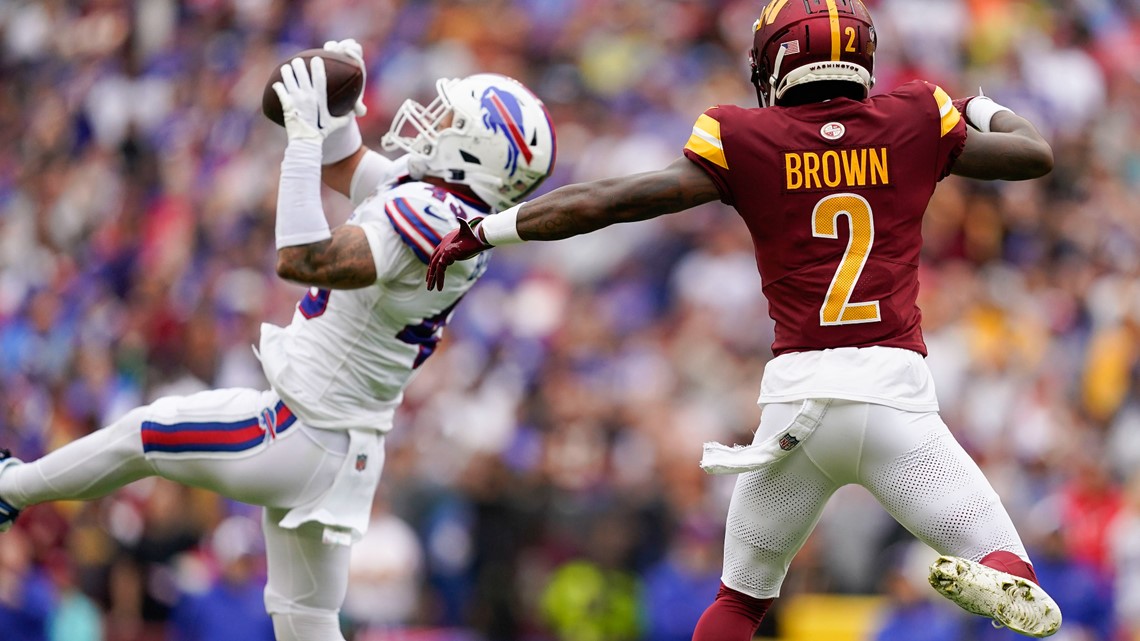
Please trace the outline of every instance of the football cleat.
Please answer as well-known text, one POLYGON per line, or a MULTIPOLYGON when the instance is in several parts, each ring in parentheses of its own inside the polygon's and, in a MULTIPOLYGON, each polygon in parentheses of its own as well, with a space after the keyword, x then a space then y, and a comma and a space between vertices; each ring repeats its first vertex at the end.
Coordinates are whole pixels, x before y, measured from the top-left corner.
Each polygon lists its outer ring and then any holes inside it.
MULTIPOLYGON (((0 533, 8 531, 12 526, 19 513, 18 509, 0 497, 0 533)), ((23 463, 18 459, 13 457, 8 449, 0 449, 0 473, 9 466, 23 463)))
POLYGON ((964 558, 942 555, 930 567, 929 583, 941 594, 969 612, 991 618, 996 627, 1005 627, 1024 635, 1035 637, 1047 637, 1057 632, 1062 622, 1061 612, 1055 601, 1040 587, 1029 580, 996 570, 964 558))

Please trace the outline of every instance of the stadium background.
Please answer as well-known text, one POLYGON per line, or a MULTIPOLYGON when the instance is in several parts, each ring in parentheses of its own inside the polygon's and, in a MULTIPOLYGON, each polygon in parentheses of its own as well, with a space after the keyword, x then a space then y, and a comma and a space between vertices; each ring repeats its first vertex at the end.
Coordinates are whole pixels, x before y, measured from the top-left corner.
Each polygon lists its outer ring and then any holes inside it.
MULTIPOLYGON (((283 1, 279 0, 5 0, 0 9, 0 443, 33 459, 158 396, 216 387, 265 385, 252 351, 260 320, 286 324, 302 291, 272 274, 274 198, 284 135, 257 112, 262 84, 275 63, 293 51, 349 36, 363 41, 370 69, 365 141, 375 143, 402 98, 431 99, 434 78, 492 70, 522 79, 548 103, 558 133, 558 168, 544 187, 661 167, 678 155, 697 114, 716 102, 754 105, 745 56, 758 0, 283 1)), ((354 551, 354 577, 344 619, 360 640, 568 641, 683 640, 715 591, 730 479, 707 478, 696 466, 703 440, 746 442, 759 417, 754 402, 772 334, 745 230, 732 212, 718 205, 565 242, 500 250, 448 329, 443 345, 410 389, 392 436, 371 535, 354 551)), ((880 34, 878 91, 921 76, 957 95, 985 92, 1037 122, 1055 146, 1056 169, 1048 179, 990 186, 950 177, 938 190, 927 213, 921 306, 944 418, 999 490, 1067 620, 1058 639, 1140 639, 1140 123, 1140 1, 878 0, 870 3, 880 34)), ((0 540, 0 638, 10 641, 269 639, 260 598, 261 554, 256 510, 151 479, 98 502, 37 506, 0 540)), ((760 633, 795 640, 949 641, 1014 637, 959 614, 923 584, 931 552, 917 548, 863 490, 844 488, 794 565, 781 600, 760 633)), ((345 200, 330 196, 325 204, 335 222, 348 215, 345 200)))

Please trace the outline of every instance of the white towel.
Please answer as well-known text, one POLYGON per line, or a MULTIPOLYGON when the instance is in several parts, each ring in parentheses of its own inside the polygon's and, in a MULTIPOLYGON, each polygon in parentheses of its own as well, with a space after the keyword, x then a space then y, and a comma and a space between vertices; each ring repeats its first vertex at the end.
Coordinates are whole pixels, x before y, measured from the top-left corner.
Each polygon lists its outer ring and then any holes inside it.
POLYGON ((745 446, 738 445, 730 447, 716 442, 706 442, 703 447, 703 455, 699 466, 707 473, 719 475, 724 474, 735 474, 758 471, 778 461, 795 449, 812 434, 821 422, 830 403, 830 399, 806 399, 789 426, 768 439, 745 446))
POLYGON ((383 443, 385 436, 373 430, 351 429, 347 431, 350 437, 349 450, 330 488, 319 498, 289 511, 279 524, 283 528, 294 529, 307 522, 316 522, 326 525, 324 539, 326 543, 348 545, 360 540, 368 528, 374 494, 379 481, 384 459, 383 443))

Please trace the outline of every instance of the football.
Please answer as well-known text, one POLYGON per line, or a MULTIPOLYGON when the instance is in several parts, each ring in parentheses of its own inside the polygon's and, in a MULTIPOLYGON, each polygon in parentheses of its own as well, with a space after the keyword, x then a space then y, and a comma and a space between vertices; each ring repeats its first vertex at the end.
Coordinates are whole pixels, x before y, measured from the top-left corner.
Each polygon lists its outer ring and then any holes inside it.
POLYGON ((329 112, 334 116, 344 115, 352 110, 363 88, 364 80, 363 70, 354 60, 346 56, 322 49, 315 48, 302 51, 281 62, 275 68, 264 88, 262 102, 262 110, 265 116, 278 125, 283 125, 284 121, 280 101, 272 86, 276 82, 281 81, 281 66, 298 57, 308 61, 317 55, 324 60, 326 71, 329 112))

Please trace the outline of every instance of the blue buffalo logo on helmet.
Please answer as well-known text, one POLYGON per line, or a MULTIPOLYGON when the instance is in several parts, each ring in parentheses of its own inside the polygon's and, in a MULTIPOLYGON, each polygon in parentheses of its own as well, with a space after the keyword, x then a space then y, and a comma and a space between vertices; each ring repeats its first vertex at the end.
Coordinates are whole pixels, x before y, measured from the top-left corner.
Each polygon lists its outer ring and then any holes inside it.
POLYGON ((515 96, 496 87, 489 87, 483 93, 480 100, 484 127, 501 133, 508 139, 509 153, 505 167, 508 175, 513 175, 517 169, 520 154, 528 164, 533 160, 533 154, 524 137, 523 114, 520 104, 515 96))
POLYGON ((552 171, 556 155, 555 137, 549 114, 542 102, 527 88, 515 80, 498 74, 484 73, 457 79, 441 78, 436 82, 437 98, 425 106, 410 98, 399 109, 388 132, 380 139, 384 150, 404 150, 414 157, 417 175, 440 177, 450 183, 467 185, 475 195, 492 208, 502 210, 518 203, 536 188, 552 171))

